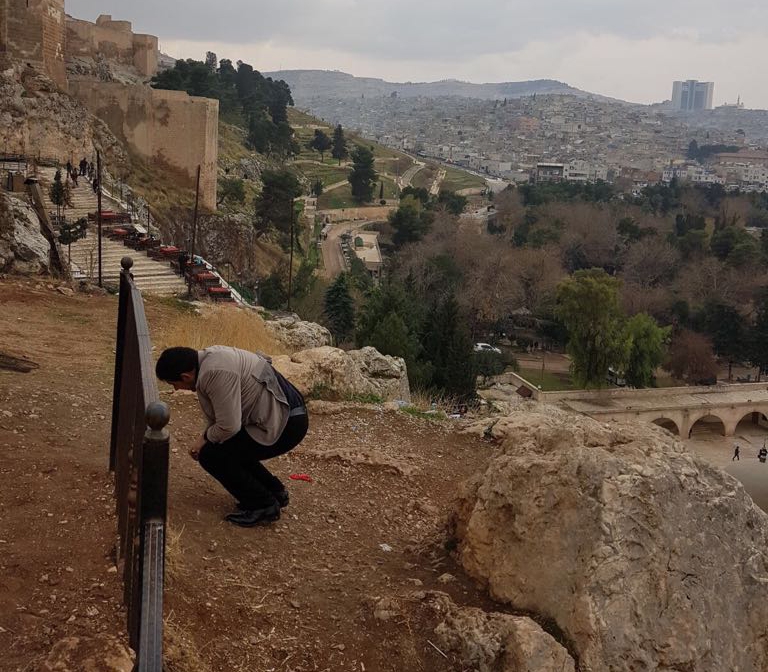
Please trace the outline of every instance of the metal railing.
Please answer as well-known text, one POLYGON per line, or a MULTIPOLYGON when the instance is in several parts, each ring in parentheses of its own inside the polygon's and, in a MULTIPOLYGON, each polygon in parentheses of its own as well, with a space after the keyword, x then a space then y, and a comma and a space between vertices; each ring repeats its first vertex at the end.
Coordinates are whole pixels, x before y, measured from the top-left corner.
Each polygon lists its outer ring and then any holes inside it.
POLYGON ((169 445, 169 434, 166 428, 170 415, 167 405, 159 401, 151 353, 151 345, 142 296, 130 272, 134 261, 129 257, 123 257, 121 264, 110 452, 110 469, 115 474, 115 491, 118 525, 118 565, 123 568, 124 600, 127 611, 129 644, 136 653, 135 672, 162 672, 163 596, 169 445))

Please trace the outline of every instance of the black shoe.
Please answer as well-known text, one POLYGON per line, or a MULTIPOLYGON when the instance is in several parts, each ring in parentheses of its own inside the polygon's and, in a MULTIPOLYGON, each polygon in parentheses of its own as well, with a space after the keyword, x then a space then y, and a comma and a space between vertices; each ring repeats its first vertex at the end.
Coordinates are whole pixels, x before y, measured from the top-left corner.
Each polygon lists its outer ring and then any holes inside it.
POLYGON ((232 513, 225 516, 225 520, 234 524, 244 527, 250 527, 262 524, 267 524, 275 521, 280 518, 280 506, 276 503, 267 507, 253 510, 240 510, 232 513))
MULTIPOLYGON (((284 508, 288 506, 290 502, 289 494, 287 490, 283 490, 273 494, 280 508, 284 508)), ((241 503, 237 502, 236 506, 239 511, 247 510, 245 506, 241 503)))
POLYGON ((273 493, 275 498, 279 504, 280 508, 284 508, 288 506, 290 501, 289 492, 285 489, 278 492, 273 493))

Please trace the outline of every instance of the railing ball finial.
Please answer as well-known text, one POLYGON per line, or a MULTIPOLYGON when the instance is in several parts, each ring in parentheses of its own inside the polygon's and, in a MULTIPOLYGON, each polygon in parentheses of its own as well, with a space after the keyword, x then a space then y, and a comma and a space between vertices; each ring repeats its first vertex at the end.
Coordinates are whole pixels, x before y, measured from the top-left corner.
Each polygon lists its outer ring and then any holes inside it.
POLYGON ((128 256, 126 256, 121 259, 121 266, 126 272, 130 272, 130 270, 132 267, 134 263, 132 258, 128 256))
POLYGON ((147 425, 154 431, 157 432, 163 430, 170 420, 170 411, 168 406, 163 402, 153 402, 147 407, 145 416, 147 425))

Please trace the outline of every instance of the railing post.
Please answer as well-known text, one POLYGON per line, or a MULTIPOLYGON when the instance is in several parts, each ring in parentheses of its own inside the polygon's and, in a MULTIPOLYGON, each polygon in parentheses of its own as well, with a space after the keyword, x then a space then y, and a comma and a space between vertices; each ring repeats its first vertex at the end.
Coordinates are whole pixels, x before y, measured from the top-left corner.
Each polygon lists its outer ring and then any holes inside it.
POLYGON ((118 309, 118 316, 116 342, 114 379, 113 384, 113 396, 109 467, 111 472, 115 472, 119 413, 124 352, 126 337, 126 320, 129 303, 130 285, 128 281, 130 277, 130 270, 133 264, 133 259, 127 256, 122 258, 121 263, 122 270, 120 275, 118 309))
POLYGON ((146 421, 149 428, 145 433, 142 449, 140 534, 141 533, 141 609, 139 639, 136 649, 137 657, 136 672, 162 672, 163 654, 163 597, 165 549, 165 527, 167 503, 169 445, 169 433, 166 427, 170 417, 168 406, 162 402, 153 402, 147 408, 146 421))

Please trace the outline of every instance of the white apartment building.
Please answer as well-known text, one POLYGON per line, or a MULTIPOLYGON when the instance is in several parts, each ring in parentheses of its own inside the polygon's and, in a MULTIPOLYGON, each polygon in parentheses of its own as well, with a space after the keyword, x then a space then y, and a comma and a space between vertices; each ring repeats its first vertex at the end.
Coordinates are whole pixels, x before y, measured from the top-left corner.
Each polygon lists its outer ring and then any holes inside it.
POLYGON ((564 165, 564 171, 563 176, 566 181, 586 182, 607 181, 608 173, 607 167, 595 164, 582 160, 575 160, 564 165))
POLYGON ((679 181, 687 181, 696 184, 720 184, 725 185, 727 179, 697 164, 685 164, 665 167, 662 176, 662 182, 668 183, 675 179, 679 181))
POLYGON ((737 173, 739 181, 742 186, 752 186, 759 190, 764 190, 768 189, 768 167, 761 165, 747 164, 740 167, 737 173))

